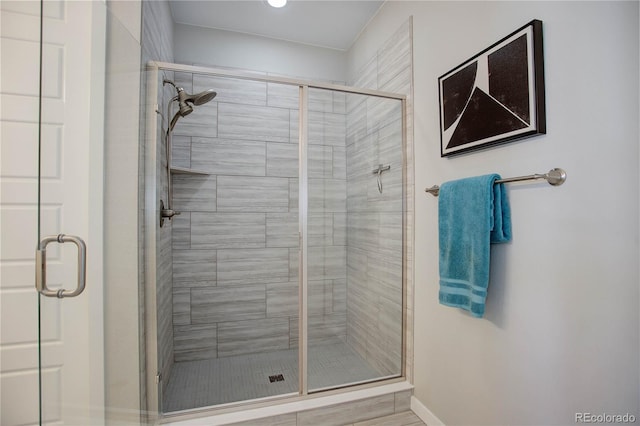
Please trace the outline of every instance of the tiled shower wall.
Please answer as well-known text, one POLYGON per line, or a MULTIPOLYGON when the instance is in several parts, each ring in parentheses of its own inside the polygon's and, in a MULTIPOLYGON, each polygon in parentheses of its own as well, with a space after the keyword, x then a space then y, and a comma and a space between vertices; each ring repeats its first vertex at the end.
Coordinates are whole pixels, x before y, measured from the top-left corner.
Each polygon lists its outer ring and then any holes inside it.
POLYGON ((401 373, 402 350, 402 187, 402 106, 400 101, 352 95, 347 96, 348 111, 347 128, 347 181, 348 197, 347 236, 348 242, 347 265, 347 341, 354 349, 383 375, 392 375, 401 373), (390 170, 380 173, 381 193, 378 185, 378 176, 372 173, 379 165, 390 166, 390 170))
MULTIPOLYGON (((413 188, 408 182, 413 182, 412 143, 411 118, 407 117, 407 143, 405 152, 402 145, 402 114, 399 102, 356 95, 348 95, 347 102, 348 257, 347 264, 348 299, 347 320, 348 343, 383 374, 396 374, 400 372, 403 329, 403 297, 401 284, 404 276, 407 284, 406 304, 407 326, 405 333, 411 333, 411 261, 412 234, 413 188), (392 167, 381 175, 383 190, 380 194, 372 172, 380 164, 392 167), (403 153, 406 157, 406 182, 403 182, 402 165, 403 153), (403 216, 407 238, 404 247, 402 238, 403 216), (406 192, 406 202, 403 206, 403 185, 406 192), (403 266, 403 252, 406 259, 403 266)), ((356 87, 406 94, 410 104, 412 88, 411 23, 410 19, 380 48, 351 84, 356 87)), ((407 369, 411 366, 411 359, 407 358, 407 369)), ((406 348, 405 353, 409 355, 412 348, 406 348)))
MULTIPOLYGON (((179 121, 173 136, 172 165, 205 172, 199 175, 173 174, 174 206, 181 214, 173 219, 173 341, 175 362, 230 356, 298 347, 298 88, 293 86, 175 72, 176 83, 192 93, 212 88, 219 94, 212 102, 196 107, 193 113, 179 121)), ((314 260, 309 266, 309 336, 311 344, 346 338, 346 182, 345 149, 346 122, 344 94, 319 91, 310 97, 309 144, 309 258, 314 260)))

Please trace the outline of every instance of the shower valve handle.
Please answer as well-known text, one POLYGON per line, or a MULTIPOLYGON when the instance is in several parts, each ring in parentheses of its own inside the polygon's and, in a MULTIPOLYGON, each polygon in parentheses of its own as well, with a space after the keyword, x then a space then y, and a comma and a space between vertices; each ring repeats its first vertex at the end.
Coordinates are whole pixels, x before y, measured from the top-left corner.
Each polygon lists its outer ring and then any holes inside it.
POLYGON ((181 212, 171 209, 162 209, 161 212, 161 217, 171 219, 173 216, 182 214, 181 213, 181 212))
POLYGON ((163 227, 164 223, 164 220, 167 219, 171 220, 172 217, 180 214, 180 212, 169 208, 165 209, 164 203, 161 199, 160 204, 160 227, 163 227))

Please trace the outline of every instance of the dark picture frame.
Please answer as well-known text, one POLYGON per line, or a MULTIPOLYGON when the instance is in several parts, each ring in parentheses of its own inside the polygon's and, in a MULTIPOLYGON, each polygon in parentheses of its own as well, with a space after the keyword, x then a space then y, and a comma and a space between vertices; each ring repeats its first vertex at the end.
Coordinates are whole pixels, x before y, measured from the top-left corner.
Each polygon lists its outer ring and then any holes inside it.
POLYGON ((477 150, 520 139, 546 133, 542 21, 533 20, 438 78, 440 115, 441 157, 477 150))

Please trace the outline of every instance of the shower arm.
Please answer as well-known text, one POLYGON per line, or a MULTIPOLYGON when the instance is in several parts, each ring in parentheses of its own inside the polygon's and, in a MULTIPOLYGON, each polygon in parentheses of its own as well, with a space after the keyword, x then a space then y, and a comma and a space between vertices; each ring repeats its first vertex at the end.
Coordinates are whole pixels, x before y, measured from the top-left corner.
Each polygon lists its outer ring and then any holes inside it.
POLYGON ((166 84, 171 84, 177 92, 178 88, 174 82, 165 78, 164 80, 163 78, 163 87, 166 84))

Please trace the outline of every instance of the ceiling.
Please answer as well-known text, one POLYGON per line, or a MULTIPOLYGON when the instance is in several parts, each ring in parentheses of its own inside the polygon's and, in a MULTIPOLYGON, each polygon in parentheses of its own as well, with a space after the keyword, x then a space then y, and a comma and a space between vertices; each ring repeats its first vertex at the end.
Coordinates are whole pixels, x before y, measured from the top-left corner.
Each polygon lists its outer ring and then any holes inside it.
POLYGON ((362 30, 382 5, 384 1, 359 0, 355 1, 322 0, 291 0, 282 8, 277 9, 269 6, 265 0, 250 1, 246 0, 225 1, 181 0, 169 0, 171 11, 175 23, 233 31, 341 50, 348 50, 362 30))

